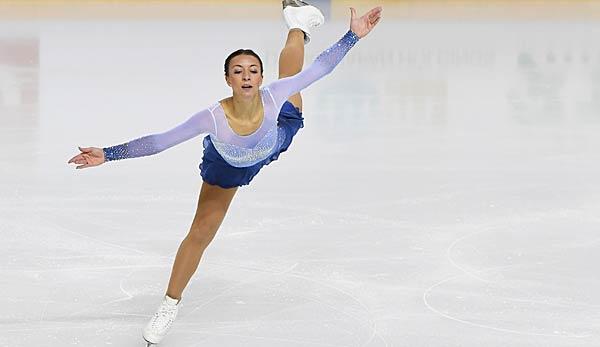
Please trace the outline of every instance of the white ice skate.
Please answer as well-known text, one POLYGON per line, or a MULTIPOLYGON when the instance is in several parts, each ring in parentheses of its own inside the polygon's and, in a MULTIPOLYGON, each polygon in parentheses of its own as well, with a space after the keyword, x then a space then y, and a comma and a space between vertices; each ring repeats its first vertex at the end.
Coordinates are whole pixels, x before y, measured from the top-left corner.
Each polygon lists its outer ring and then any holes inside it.
POLYGON ((289 29, 297 28, 302 30, 304 34, 305 45, 310 42, 311 32, 311 28, 316 28, 324 23, 324 16, 318 8, 300 0, 282 0, 283 10, 283 15, 286 23, 289 29))
POLYGON ((147 346, 151 346, 160 342, 165 337, 172 325, 177 315, 180 305, 178 300, 165 295, 160 306, 150 321, 143 330, 143 339, 147 342, 147 346))

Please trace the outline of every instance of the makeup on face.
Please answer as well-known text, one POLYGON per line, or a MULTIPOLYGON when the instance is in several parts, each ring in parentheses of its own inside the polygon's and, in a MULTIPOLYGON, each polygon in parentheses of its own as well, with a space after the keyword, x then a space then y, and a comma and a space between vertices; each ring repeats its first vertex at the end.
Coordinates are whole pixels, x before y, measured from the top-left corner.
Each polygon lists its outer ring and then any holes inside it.
POLYGON ((260 66, 258 61, 255 57, 247 55, 241 55, 233 58, 231 62, 228 81, 233 88, 237 86, 243 90, 251 90, 255 87, 259 86, 262 82, 262 77, 260 71, 260 66))

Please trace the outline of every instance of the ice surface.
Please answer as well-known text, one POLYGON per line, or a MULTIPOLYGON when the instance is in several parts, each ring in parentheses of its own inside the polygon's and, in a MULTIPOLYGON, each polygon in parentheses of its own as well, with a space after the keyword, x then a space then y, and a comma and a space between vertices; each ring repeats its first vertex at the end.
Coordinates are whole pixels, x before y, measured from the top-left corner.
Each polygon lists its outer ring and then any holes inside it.
MULTIPOLYGON (((240 188, 226 218, 184 294, 179 317, 161 346, 596 346, 600 344, 599 210, 600 206, 600 23, 581 20, 442 20, 411 18, 410 14, 385 16, 371 35, 357 44, 333 73, 303 93, 305 123, 289 151, 263 170, 249 187, 240 188)), ((95 168, 77 171, 66 163, 79 146, 108 146, 171 127, 230 92, 222 77, 223 59, 236 48, 254 48, 264 59, 266 81, 276 78, 278 54, 286 35, 280 17, 228 20, 226 9, 211 21, 190 19, 2 20, 0 24, 0 284, 0 346, 142 346, 141 330, 159 304, 167 284, 174 256, 192 221, 201 182, 198 167, 203 150, 200 136, 153 157, 114 162, 95 168)), ((305 54, 307 63, 348 29, 345 8, 334 3, 330 20, 314 32, 305 54)))

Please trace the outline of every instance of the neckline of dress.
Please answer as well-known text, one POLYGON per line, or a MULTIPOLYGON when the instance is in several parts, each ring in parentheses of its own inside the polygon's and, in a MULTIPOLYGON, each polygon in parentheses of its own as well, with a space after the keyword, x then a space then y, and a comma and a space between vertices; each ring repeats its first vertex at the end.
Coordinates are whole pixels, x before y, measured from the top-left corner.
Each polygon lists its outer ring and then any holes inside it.
POLYGON ((263 114, 261 122, 258 128, 250 134, 244 135, 239 134, 232 128, 226 115, 223 107, 220 100, 217 103, 222 112, 225 119, 225 123, 227 124, 227 127, 231 133, 232 133, 236 136, 241 138, 245 138, 250 137, 256 134, 262 129, 264 124, 265 124, 265 117, 266 119, 265 111, 264 94, 262 89, 259 89, 261 100, 261 101, 263 108, 263 114))

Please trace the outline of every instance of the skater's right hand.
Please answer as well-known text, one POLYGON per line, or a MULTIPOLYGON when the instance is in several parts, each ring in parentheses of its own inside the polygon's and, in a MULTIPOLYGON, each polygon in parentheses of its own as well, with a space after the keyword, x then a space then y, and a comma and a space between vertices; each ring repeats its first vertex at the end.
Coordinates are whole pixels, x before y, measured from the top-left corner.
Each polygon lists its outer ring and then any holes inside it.
POLYGON ((82 153, 75 156, 68 161, 68 163, 74 163, 80 165, 75 168, 80 169, 90 167, 97 166, 105 162, 104 152, 103 152, 102 148, 90 147, 86 148, 78 147, 82 153))

